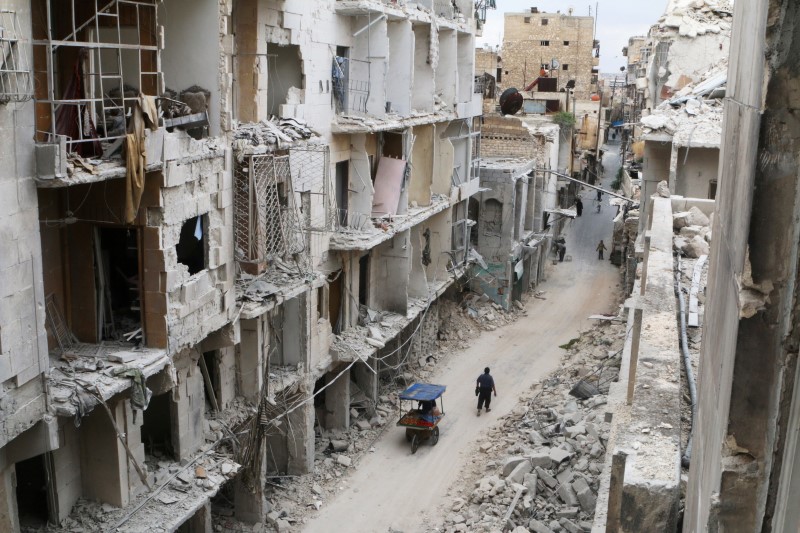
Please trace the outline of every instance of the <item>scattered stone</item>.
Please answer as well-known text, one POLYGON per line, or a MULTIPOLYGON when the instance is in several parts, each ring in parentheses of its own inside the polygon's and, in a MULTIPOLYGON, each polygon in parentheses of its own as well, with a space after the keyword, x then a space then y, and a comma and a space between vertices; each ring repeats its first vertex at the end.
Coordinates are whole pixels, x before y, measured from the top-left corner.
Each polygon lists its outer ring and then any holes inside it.
POLYGON ((568 452, 560 448, 551 448, 549 456, 555 463, 559 464, 564 461, 570 458, 571 454, 568 452))
POLYGON ((336 459, 336 462, 341 465, 348 467, 352 465, 352 460, 348 457, 344 455, 338 455, 336 459))

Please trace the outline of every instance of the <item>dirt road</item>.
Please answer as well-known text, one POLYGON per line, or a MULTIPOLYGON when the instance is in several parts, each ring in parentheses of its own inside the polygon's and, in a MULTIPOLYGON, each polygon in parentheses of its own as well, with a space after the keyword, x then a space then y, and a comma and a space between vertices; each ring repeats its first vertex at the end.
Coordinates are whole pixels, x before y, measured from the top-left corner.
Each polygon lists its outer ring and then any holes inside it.
MULTIPOLYGON (((390 427, 375 444, 375 452, 364 456, 353 473, 341 483, 346 488, 323 507, 317 516, 306 524, 305 532, 347 531, 351 533, 386 532, 391 528, 408 533, 428 530, 442 522, 437 509, 448 501, 447 493, 477 448, 486 427, 515 407, 519 395, 530 388, 532 382, 545 376, 558 367, 562 350, 558 347, 589 327, 588 315, 612 311, 613 294, 618 281, 618 270, 607 261, 598 261, 595 246, 600 239, 610 242, 612 209, 605 201, 601 213, 596 213, 591 201, 595 196, 593 191, 583 193, 585 213, 573 222, 566 235, 567 253, 574 259, 552 267, 547 281, 539 288, 546 291, 547 300, 531 298, 526 307, 528 316, 493 332, 484 332, 467 351, 451 356, 432 376, 432 382, 448 385, 444 400, 446 416, 442 423, 439 443, 434 447, 424 442, 413 456, 401 429, 390 427), (497 385, 498 397, 493 399, 491 413, 476 417, 475 380, 485 366, 490 366, 497 385)), ((606 176, 616 171, 616 153, 606 153, 606 176)), ((611 183, 607 176, 602 183, 611 183)))

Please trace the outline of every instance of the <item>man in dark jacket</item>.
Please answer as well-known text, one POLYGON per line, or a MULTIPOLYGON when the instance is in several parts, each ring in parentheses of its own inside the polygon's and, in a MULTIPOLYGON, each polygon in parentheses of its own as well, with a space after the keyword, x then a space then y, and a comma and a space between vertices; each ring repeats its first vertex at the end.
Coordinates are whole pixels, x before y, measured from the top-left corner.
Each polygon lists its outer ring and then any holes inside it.
POLYGON ((583 204, 581 199, 577 197, 575 204, 578 218, 582 215, 583 208, 583 204))
POLYGON ((477 415, 480 416, 481 410, 485 403, 485 408, 487 413, 491 411, 490 406, 492 392, 494 392, 494 396, 497 396, 496 390, 493 378, 490 374, 490 368, 486 367, 483 374, 478 377, 476 385, 479 391, 478 400, 478 406, 477 415))

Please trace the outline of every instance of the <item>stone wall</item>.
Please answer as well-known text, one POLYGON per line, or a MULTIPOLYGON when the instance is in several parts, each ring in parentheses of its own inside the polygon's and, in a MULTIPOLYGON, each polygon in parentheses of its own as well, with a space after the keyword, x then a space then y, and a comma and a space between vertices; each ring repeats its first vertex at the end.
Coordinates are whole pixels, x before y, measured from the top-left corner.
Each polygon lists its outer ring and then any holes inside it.
POLYGON ((596 83, 592 83, 592 69, 595 63, 593 52, 594 17, 569 16, 555 13, 506 13, 502 51, 503 63, 503 87, 515 87, 521 90, 539 76, 541 65, 556 59, 560 66, 552 71, 552 77, 558 77, 558 89, 564 88, 568 80, 574 79, 576 83, 575 94, 578 99, 588 99, 591 94, 596 91, 596 83))

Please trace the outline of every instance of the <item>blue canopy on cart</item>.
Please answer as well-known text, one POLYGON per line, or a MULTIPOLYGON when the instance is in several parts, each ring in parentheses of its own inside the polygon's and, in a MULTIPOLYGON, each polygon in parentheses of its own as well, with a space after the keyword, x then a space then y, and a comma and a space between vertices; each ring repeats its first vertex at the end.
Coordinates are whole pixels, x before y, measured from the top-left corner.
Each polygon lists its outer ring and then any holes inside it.
POLYGON ((403 400, 426 401, 434 400, 440 397, 446 390, 446 386, 432 384, 416 383, 408 388, 400 394, 400 399, 403 400))

